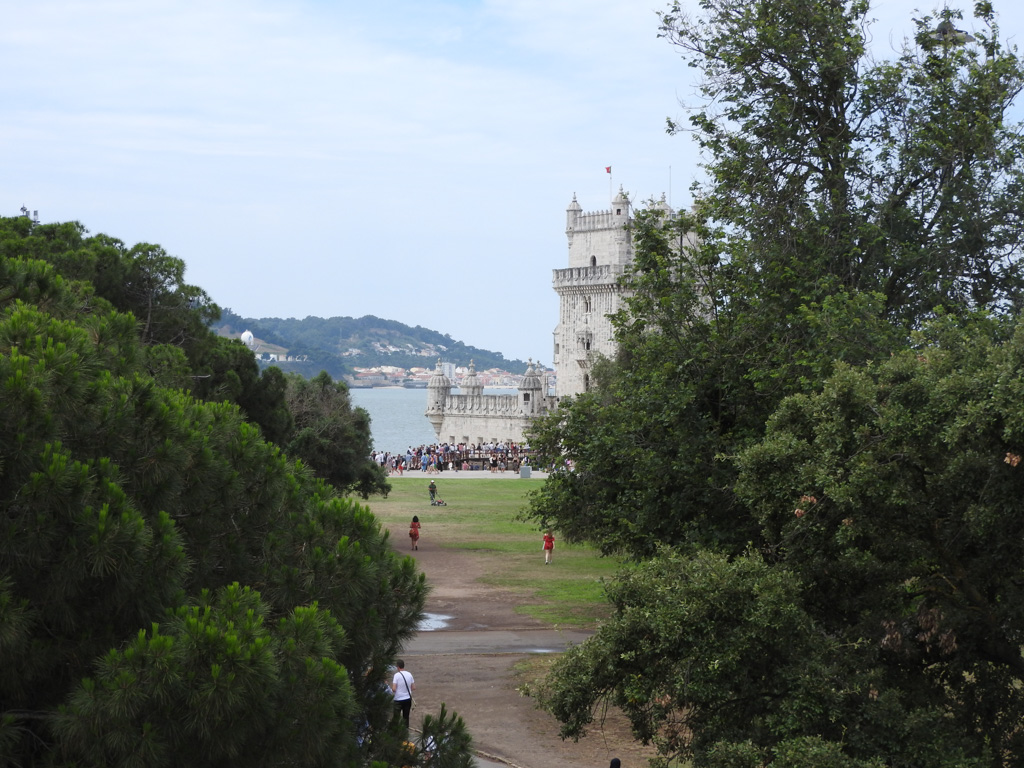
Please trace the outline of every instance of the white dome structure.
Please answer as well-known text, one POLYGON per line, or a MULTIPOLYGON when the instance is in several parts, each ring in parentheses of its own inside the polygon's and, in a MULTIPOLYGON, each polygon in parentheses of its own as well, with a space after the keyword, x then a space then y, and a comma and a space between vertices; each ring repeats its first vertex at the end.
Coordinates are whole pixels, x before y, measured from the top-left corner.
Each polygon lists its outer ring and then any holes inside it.
POLYGON ((250 347, 253 346, 254 340, 254 336, 249 330, 245 330, 240 337, 241 340, 245 345, 250 347))

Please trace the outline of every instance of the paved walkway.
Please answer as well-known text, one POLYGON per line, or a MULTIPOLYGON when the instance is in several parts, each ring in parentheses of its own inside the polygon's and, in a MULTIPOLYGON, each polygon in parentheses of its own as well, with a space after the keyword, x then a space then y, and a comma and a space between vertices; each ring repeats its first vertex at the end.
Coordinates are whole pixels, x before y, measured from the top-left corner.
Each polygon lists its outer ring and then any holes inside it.
POLYGON ((439 702, 447 700, 449 706, 463 716, 476 742, 474 758, 477 768, 553 768, 557 766, 581 767, 579 762, 547 755, 549 760, 535 763, 536 733, 529 724, 534 703, 515 695, 509 700, 507 679, 513 666, 533 654, 562 653, 570 644, 578 644, 591 635, 587 631, 522 628, 518 629, 488 629, 420 631, 404 649, 403 658, 418 677, 417 707, 421 701, 428 705, 428 711, 435 710, 439 702), (485 724, 500 723, 509 734, 495 733, 481 727, 485 724), (470 690, 477 693, 467 702, 460 701, 461 695, 470 690), (468 711, 463 705, 472 703, 468 711))
MULTIPOLYGON (((490 578, 500 572, 501 557, 481 557, 479 552, 435 542, 413 554, 430 587, 423 627, 403 648, 402 656, 417 682, 416 715, 438 712, 442 705, 461 716, 474 740, 476 768, 603 768, 613 756, 621 758, 624 767, 640 768, 654 752, 633 741, 627 720, 614 712, 602 713, 588 736, 577 742, 560 739, 558 722, 548 713, 538 709, 536 699, 524 696, 516 688, 538 682, 547 664, 540 657, 558 655, 569 646, 582 643, 592 633, 576 629, 555 629, 517 613, 517 593, 500 588, 490 578)), ((448 471, 438 474, 409 473, 409 477, 434 479, 442 489, 460 479, 519 480, 518 472, 448 471)), ((531 471, 531 479, 542 479, 548 474, 531 471)))

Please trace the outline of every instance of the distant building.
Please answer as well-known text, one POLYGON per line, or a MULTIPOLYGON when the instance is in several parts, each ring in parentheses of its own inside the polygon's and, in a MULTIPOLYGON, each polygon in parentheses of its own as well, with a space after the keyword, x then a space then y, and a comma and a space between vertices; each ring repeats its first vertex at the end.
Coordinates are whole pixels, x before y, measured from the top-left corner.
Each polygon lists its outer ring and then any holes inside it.
POLYGON ((474 365, 471 361, 468 373, 462 380, 459 394, 452 394, 454 383, 445 372, 443 363, 438 360, 434 373, 427 385, 427 405, 426 416, 434 428, 438 442, 453 444, 465 443, 476 444, 491 442, 524 442, 526 429, 531 421, 554 407, 554 398, 547 395, 548 387, 545 374, 530 362, 516 394, 485 395, 474 365))
MULTIPOLYGON (((567 210, 568 268, 553 270, 553 286, 559 298, 559 321, 553 333, 557 398, 580 394, 589 390, 592 365, 599 356, 613 357, 617 350, 610 316, 620 310, 627 293, 618 282, 634 259, 632 236, 629 226, 632 220, 630 199, 620 188, 609 209, 585 214, 574 196, 567 210)), ((663 196, 657 206, 670 216, 671 211, 663 196)))
MULTIPOLYGON (((560 398, 589 391, 592 365, 599 356, 613 357, 617 350, 610 316, 620 310, 628 292, 618 284, 634 257, 630 225, 632 220, 630 200, 621 187, 608 210, 584 213, 575 196, 567 209, 568 268, 553 270, 553 287, 559 297, 559 321, 554 333, 555 396, 549 396, 547 376, 530 363, 517 395, 484 395, 473 365, 461 384, 461 394, 453 394, 453 370, 439 361, 428 385, 427 417, 433 426, 439 442, 470 443, 509 440, 520 442, 530 421, 555 409, 560 398)), ((672 211, 663 197, 655 206, 671 217, 672 211)))

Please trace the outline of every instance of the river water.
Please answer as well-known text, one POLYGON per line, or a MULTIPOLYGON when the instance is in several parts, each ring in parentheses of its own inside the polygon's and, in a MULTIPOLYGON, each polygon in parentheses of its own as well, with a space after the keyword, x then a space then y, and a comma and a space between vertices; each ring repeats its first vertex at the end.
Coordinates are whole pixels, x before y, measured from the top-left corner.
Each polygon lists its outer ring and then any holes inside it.
MULTIPOLYGON (((367 410, 370 415, 373 445, 376 450, 404 453, 408 447, 435 443, 437 439, 432 426, 425 416, 427 404, 427 390, 390 387, 352 388, 350 393, 353 404, 367 410)), ((519 390, 512 388, 485 388, 485 394, 516 394, 519 390)))

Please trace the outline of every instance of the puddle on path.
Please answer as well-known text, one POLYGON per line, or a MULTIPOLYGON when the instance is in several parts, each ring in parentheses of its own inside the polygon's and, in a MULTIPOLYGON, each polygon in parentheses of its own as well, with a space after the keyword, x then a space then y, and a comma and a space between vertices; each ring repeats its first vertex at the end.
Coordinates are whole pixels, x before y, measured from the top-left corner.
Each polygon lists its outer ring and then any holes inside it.
POLYGON ((442 629, 446 627, 448 622, 454 617, 445 615, 426 613, 423 619, 418 626, 418 631, 433 631, 442 629))

